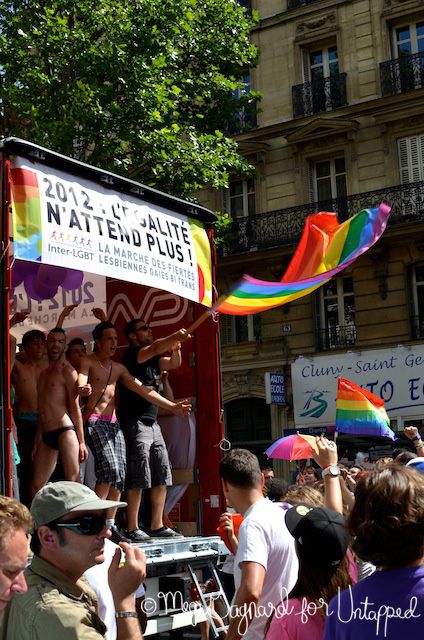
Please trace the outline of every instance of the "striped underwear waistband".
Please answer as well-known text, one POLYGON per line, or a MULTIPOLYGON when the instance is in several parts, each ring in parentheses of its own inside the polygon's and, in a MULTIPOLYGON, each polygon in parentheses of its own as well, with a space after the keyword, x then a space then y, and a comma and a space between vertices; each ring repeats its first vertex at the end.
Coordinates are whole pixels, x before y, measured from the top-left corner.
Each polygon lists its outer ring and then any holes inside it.
POLYGON ((99 420, 99 419, 107 421, 113 423, 117 422, 117 418, 116 415, 107 415, 96 413, 92 413, 88 418, 88 420, 99 420))

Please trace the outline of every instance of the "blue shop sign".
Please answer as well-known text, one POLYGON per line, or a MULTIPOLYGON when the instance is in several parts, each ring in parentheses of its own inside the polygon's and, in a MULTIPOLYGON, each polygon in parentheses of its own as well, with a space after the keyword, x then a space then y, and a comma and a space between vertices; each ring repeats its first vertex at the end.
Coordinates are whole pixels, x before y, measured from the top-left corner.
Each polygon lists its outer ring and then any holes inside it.
POLYGON ((266 401, 269 404, 275 404, 284 405, 287 403, 286 396, 286 387, 285 376, 281 373, 275 373, 267 372, 265 375, 265 379, 266 401))

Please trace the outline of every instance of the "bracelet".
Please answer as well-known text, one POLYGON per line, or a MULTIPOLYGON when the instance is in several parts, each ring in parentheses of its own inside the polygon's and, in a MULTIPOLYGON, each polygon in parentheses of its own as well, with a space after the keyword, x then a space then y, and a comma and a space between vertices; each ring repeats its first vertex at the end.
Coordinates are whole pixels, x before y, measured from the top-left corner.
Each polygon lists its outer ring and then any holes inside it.
POLYGON ((115 611, 115 618, 137 618, 138 616, 136 611, 115 611))
POLYGON ((415 448, 419 448, 424 446, 423 442, 420 438, 419 440, 414 441, 414 444, 415 448))
POLYGON ((418 441, 422 440, 421 439, 421 437, 418 433, 412 440, 413 442, 418 441))

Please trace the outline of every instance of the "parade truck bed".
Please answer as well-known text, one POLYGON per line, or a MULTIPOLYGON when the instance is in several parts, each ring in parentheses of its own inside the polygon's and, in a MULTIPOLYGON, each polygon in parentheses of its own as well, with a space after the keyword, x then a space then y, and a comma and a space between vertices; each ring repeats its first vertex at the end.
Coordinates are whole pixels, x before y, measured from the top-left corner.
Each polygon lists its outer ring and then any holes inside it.
MULTIPOLYGON (((123 328, 132 317, 143 317, 153 329, 155 338, 163 337, 196 321, 213 302, 215 282, 215 255, 213 237, 214 214, 203 208, 125 178, 67 157, 23 140, 8 138, 0 143, 2 187, 0 240, 2 253, 0 273, 2 331, 0 339, 1 372, 0 379, 0 491, 10 496, 12 492, 11 430, 12 422, 10 399, 9 317, 14 310, 28 311, 29 319, 14 328, 22 333, 32 328, 47 330, 54 327, 63 305, 78 304, 64 325, 68 338, 81 336, 90 344, 92 328, 96 322, 91 312, 92 307, 101 306, 117 329, 120 348, 126 347, 123 328), (83 274, 77 285, 53 287, 50 299, 34 294, 31 278, 17 278, 24 268, 38 268, 39 264, 83 274)), ((173 487, 166 508, 172 522, 187 534, 214 534, 224 505, 218 472, 223 431, 217 322, 210 315, 182 347, 183 364, 179 370, 171 372, 170 379, 176 398, 191 398, 193 402, 193 419, 184 423, 169 423, 169 445, 177 485, 173 487), (178 437, 172 441, 172 433, 181 428, 178 437)), ((163 416, 164 432, 169 417, 163 416)))

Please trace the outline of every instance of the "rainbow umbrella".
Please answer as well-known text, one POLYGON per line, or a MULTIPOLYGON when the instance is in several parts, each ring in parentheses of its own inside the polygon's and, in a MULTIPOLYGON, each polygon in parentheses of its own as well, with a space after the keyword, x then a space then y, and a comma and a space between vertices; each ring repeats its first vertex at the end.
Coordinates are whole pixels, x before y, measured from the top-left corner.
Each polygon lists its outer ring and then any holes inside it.
POLYGON ((316 441, 314 436, 305 435, 297 433, 298 434, 291 435, 281 438, 272 444, 265 452, 269 458, 276 458, 290 461, 303 459, 312 458, 314 452, 318 452, 316 441))

